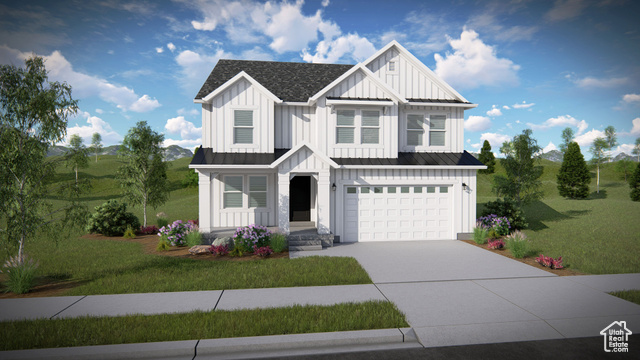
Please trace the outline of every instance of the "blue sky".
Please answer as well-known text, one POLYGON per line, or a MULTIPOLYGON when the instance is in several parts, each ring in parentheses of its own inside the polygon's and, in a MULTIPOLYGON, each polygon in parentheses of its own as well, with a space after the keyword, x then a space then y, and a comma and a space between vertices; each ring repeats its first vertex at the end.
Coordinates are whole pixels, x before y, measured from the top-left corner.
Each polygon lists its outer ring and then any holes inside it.
POLYGON ((549 150, 559 145, 562 128, 573 127, 584 154, 608 124, 616 128, 620 145, 613 153, 630 152, 640 133, 640 28, 637 21, 640 10, 640 2, 611 0, 505 1, 346 1, 332 0, 285 2, 177 0, 173 1, 3 1, 0 5, 0 63, 20 66, 30 54, 44 55, 51 80, 66 81, 73 86, 73 97, 79 100, 80 113, 69 121, 68 134, 79 133, 88 144, 94 131, 102 134, 105 145, 117 144, 137 121, 145 120, 157 131, 165 133, 166 145, 176 144, 191 149, 200 144, 201 130, 200 108, 192 100, 219 58, 309 62, 358 63, 394 39, 398 41, 470 101, 480 106, 465 113, 465 149, 476 152, 484 139, 489 140, 497 153, 501 143, 531 127, 539 145, 549 150))

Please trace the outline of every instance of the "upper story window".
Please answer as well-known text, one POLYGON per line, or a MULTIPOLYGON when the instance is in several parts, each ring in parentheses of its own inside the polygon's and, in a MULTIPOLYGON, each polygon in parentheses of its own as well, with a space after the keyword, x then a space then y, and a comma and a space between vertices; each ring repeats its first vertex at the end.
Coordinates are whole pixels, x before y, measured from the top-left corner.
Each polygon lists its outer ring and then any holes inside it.
POLYGON ((446 130, 446 115, 430 115, 427 122, 423 114, 407 114, 407 146, 445 146, 446 130), (428 132, 428 140, 426 137, 428 132))
POLYGON ((234 110, 234 117, 233 140, 234 144, 253 144, 253 110, 234 110))
POLYGON ((380 144, 380 110, 337 110, 336 133, 336 144, 380 144))

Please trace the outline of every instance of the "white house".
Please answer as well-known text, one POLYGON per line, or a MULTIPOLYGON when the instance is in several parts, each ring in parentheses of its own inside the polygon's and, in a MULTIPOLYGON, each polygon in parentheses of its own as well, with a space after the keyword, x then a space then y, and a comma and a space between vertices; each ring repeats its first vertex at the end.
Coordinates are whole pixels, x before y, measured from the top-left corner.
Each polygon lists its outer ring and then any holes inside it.
POLYGON ((194 100, 202 105, 202 146, 189 166, 199 172, 199 215, 201 231, 255 224, 278 227, 287 234, 293 221, 314 221, 319 234, 334 234, 342 242, 398 240, 453 239, 472 232, 476 216, 476 170, 487 168, 463 149, 464 110, 476 107, 441 79, 398 43, 393 41, 361 64, 350 65, 224 60, 218 62, 194 100))

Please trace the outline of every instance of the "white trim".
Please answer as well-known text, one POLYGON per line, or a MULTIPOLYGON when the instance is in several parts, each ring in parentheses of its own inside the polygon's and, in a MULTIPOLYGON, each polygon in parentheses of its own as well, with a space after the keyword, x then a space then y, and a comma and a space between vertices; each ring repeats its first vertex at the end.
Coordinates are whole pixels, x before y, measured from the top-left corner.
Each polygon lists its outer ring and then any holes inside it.
POLYGON ((460 107, 466 109, 470 109, 475 108, 479 105, 477 104, 465 103, 448 103, 428 102, 409 102, 405 105, 416 106, 437 106, 456 107, 460 107))
POLYGON ((270 165, 231 165, 209 164, 200 164, 198 165, 189 165, 189 169, 218 169, 222 170, 229 169, 248 169, 246 170, 255 169, 270 169, 270 165))
POLYGON ((272 100, 277 103, 282 103, 283 101, 281 100, 271 92, 258 82, 245 72, 241 71, 236 75, 232 78, 217 88, 212 92, 208 95, 202 98, 202 100, 198 101, 198 99, 194 100, 194 102, 210 102, 212 99, 224 91, 230 86, 239 80, 243 78, 248 81, 260 91, 272 100))
POLYGON ((464 102, 468 102, 465 98, 454 89, 447 83, 443 80, 424 64, 405 48, 396 41, 397 40, 393 40, 385 46, 366 60, 362 62, 365 66, 370 64, 374 60, 383 54, 391 48, 395 46, 398 51, 406 56, 409 61, 413 63, 413 65, 424 71, 436 84, 441 85, 455 97, 464 102))
POLYGON ((393 106, 395 103, 392 101, 382 101, 376 100, 378 101, 358 100, 346 100, 326 99, 326 106, 333 105, 338 105, 361 106, 393 106))
POLYGON ((387 92, 394 98, 399 102, 404 104, 408 101, 403 97, 395 90, 388 85, 387 83, 383 82, 365 66, 361 63, 359 63, 346 72, 341 76, 335 80, 311 97, 310 97, 307 105, 311 105, 318 101, 318 99, 357 71, 360 70, 377 85, 382 88, 387 92))
POLYGON ((334 168, 339 168, 338 164, 330 158, 324 154, 318 151, 310 144, 306 142, 302 142, 282 155, 281 157, 268 166, 268 168, 275 168, 305 146, 313 153, 320 158, 324 162, 330 166, 334 168))
POLYGON ((469 166, 459 165, 341 165, 339 169, 370 169, 374 170, 395 169, 404 169, 437 170, 483 170, 488 168, 484 165, 469 166))

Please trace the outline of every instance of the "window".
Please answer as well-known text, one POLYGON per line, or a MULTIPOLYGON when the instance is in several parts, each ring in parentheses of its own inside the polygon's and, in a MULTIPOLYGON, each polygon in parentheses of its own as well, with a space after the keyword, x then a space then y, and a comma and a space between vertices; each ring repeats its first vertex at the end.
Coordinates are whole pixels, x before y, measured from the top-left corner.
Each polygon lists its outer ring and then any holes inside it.
POLYGON ((379 119, 380 113, 376 110, 363 110, 361 114, 361 122, 362 126, 361 137, 361 144, 379 144, 379 119))
POLYGON ((355 190, 358 190, 354 187, 347 187, 347 193, 350 194, 354 194, 358 191, 355 190))
POLYGON ((233 144, 253 144, 253 110, 234 110, 234 117, 233 140, 233 144))
POLYGON ((388 64, 388 71, 391 72, 396 72, 397 70, 396 61, 389 61, 388 64))
POLYGON ((388 193, 396 193, 396 187, 388 187, 387 190, 388 193))
POLYGON ((374 193, 383 193, 383 188, 381 187, 374 187, 374 193))
POLYGON ((446 128, 445 130, 446 115, 430 115, 429 140, 429 146, 445 146, 445 134, 446 128))
POLYGON ((354 144, 355 122, 355 110, 337 110, 337 116, 336 143, 341 144, 354 144))
POLYGON ((401 187, 401 193, 408 193, 410 192, 410 188, 408 187, 401 187))
POLYGON ((435 193, 436 191, 435 192, 435 187, 430 187, 432 186, 428 187, 427 188, 427 193, 435 193))
POLYGON ((422 187, 414 187, 414 193, 422 193, 422 187))
POLYGON ((412 146, 423 146, 424 129, 423 127, 424 123, 424 119, 423 115, 413 114, 409 114, 407 117, 407 145, 412 146))
POLYGON ((267 180, 266 176, 249 176, 249 208, 267 208, 267 180))
POLYGON ((367 194, 370 193, 370 188, 368 187, 362 187, 361 189, 361 193, 363 194, 367 194))
POLYGON ((223 206, 225 208, 243 208, 243 176, 224 176, 224 183, 223 206))
POLYGON ((448 193, 448 187, 440 187, 440 193, 448 193))

